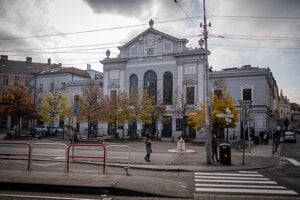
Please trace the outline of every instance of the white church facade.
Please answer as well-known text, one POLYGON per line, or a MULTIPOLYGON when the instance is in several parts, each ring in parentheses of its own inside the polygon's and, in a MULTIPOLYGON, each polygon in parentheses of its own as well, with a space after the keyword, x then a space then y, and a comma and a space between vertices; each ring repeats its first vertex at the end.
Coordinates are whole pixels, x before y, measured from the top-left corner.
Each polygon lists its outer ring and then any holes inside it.
MULTIPOLYGON (((177 124, 180 118, 174 111, 172 106, 179 91, 184 91, 188 104, 195 105, 200 105, 204 100, 204 89, 205 77, 204 64, 205 52, 204 48, 196 48, 192 49, 187 47, 188 40, 177 38, 152 28, 154 23, 151 19, 149 23, 150 27, 138 35, 122 46, 117 47, 120 52, 117 57, 111 58, 109 50, 107 50, 105 59, 100 61, 103 65, 104 82, 103 83, 103 91, 105 95, 109 95, 124 92, 129 94, 132 89, 142 90, 149 89, 153 95, 160 95, 166 108, 166 112, 162 118, 155 123, 157 128, 156 133, 158 137, 167 138, 180 136, 183 132, 177 124)), ((138 136, 143 136, 144 124, 137 123, 138 136)), ((130 127, 126 126, 125 130, 129 132, 130 127)))

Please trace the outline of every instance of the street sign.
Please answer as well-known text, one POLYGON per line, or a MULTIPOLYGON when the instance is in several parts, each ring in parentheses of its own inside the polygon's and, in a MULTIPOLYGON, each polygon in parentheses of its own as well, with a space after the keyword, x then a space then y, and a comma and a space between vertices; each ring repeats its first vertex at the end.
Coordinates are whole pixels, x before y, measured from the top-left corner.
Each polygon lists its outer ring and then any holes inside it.
POLYGON ((219 113, 215 115, 217 116, 215 117, 224 118, 233 118, 233 114, 228 114, 230 113, 227 114, 219 113))
POLYGON ((229 123, 231 123, 232 122, 231 118, 225 118, 225 121, 229 123))

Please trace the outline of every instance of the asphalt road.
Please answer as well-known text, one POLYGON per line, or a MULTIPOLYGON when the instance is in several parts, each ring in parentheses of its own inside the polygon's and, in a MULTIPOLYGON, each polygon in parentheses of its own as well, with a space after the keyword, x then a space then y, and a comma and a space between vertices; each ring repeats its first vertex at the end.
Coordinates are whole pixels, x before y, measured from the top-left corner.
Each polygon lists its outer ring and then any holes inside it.
POLYGON ((275 180, 280 184, 299 193, 300 194, 300 134, 298 134, 297 137, 297 143, 281 143, 281 154, 282 156, 280 164, 278 167, 267 169, 261 170, 260 172, 266 176, 271 178, 275 180), (297 166, 297 162, 298 164, 299 166, 297 166), (295 162, 294 164, 292 163, 295 162))
MULTIPOLYGON (((195 189, 197 189, 195 177, 204 175, 196 175, 197 172, 183 172, 148 170, 134 169, 130 169, 130 173, 133 175, 142 175, 146 177, 163 177, 167 179, 175 180, 181 183, 182 187, 187 187, 194 195, 194 199, 268 199, 272 198, 279 199, 300 199, 299 196, 281 195, 277 196, 273 194, 271 195, 267 194, 255 194, 254 196, 250 194, 221 192, 217 193, 207 191, 199 192, 195 189)), ((279 187, 283 186, 289 191, 293 191, 300 194, 300 168, 291 163, 288 159, 291 158, 299 162, 300 148, 299 139, 297 144, 289 143, 281 143, 281 153, 282 157, 280 165, 274 168, 258 170, 257 173, 264 178, 270 179, 270 181, 275 181, 279 187)), ((25 199, 66 199, 70 200, 89 199, 101 199, 105 200, 118 199, 164 199, 166 198, 152 197, 140 197, 112 196, 107 196, 83 194, 52 193, 16 191, 0 191, 0 199, 14 199, 18 200, 25 199)), ((64 163, 60 161, 61 150, 58 148, 53 149, 53 155, 57 155, 55 161, 41 161, 35 160, 32 166, 35 171, 45 171, 45 169, 51 171, 62 171, 64 168, 64 163)), ((101 168, 97 165, 78 163, 72 163, 72 169, 73 171, 93 173, 101 173, 101 168)), ((6 168, 13 165, 15 169, 19 169, 24 170, 24 160, 12 160, 0 159, 0 168, 6 168)), ((124 174, 125 172, 123 168, 115 167, 109 167, 109 173, 116 174, 124 174)), ((244 176, 246 172, 232 171, 234 172, 225 172, 230 176, 241 174, 244 176)), ((46 149, 42 149, 42 153, 49 150, 46 149)), ((203 174, 206 176, 213 176, 209 174, 203 174)), ((16 151, 19 149, 15 149, 11 151, 16 151)), ((300 135, 296 136, 300 139, 300 135)))

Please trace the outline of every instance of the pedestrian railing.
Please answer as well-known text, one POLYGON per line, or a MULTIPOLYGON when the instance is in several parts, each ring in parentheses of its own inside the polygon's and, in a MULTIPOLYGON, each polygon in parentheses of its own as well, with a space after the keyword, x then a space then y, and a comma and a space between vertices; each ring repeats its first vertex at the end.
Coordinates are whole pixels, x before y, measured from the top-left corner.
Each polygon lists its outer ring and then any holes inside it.
POLYGON ((64 171, 66 172, 67 167, 66 163, 67 159, 67 145, 63 143, 49 143, 37 142, 32 145, 32 150, 30 166, 30 170, 32 170, 32 164, 33 160, 37 160, 37 158, 42 157, 43 159, 44 160, 48 158, 53 158, 57 157, 64 162, 64 171), (38 149, 42 149, 38 147, 42 147, 43 149, 47 149, 51 146, 53 150, 53 146, 56 150, 59 149, 59 148, 63 150, 63 154, 49 154, 49 152, 43 153, 42 154, 40 150, 37 154, 35 150, 38 149))
MULTIPOLYGON (((127 162, 127 167, 124 168, 124 171, 125 169, 127 175, 129 175, 130 161, 130 156, 131 150, 129 146, 127 145, 107 145, 107 160, 116 159, 126 160, 127 162), (126 152, 127 156, 110 156, 110 150, 113 148, 117 148, 121 149, 120 148, 128 150, 126 152)), ((108 173, 107 168, 108 170, 108 162, 106 162, 106 173, 108 173)))
POLYGON ((98 159, 102 159, 103 161, 103 174, 104 174, 106 170, 105 171, 106 165, 106 149, 105 145, 101 144, 69 144, 68 148, 67 149, 67 163, 66 172, 69 172, 70 158, 81 158, 98 159), (98 156, 80 155, 75 155, 74 152, 74 148, 78 148, 79 147, 99 147, 103 148, 103 154, 102 156, 98 156), (70 150, 72 147, 72 155, 70 155, 70 150))
POLYGON ((0 153, 0 155, 4 156, 8 156, 27 157, 28 163, 27 169, 30 170, 31 156, 32 148, 30 144, 25 142, 4 142, 0 141, 0 145, 2 146, 3 145, 7 145, 11 146, 9 145, 27 146, 28 148, 28 152, 26 153, 12 153, 14 152, 8 153, 0 153))

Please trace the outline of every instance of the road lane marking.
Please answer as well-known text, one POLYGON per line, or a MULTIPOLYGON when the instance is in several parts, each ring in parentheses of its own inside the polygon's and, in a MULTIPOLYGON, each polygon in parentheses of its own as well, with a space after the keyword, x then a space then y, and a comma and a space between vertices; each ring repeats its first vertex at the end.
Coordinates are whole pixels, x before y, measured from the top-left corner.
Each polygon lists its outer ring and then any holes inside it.
POLYGON ((239 173, 253 174, 258 174, 258 172, 256 171, 239 171, 239 173))
POLYGON ((287 162, 288 161, 292 164, 296 166, 300 166, 300 162, 299 162, 296 160, 292 158, 286 158, 287 162))
POLYGON ((33 199, 34 198, 49 199, 53 199, 68 200, 95 200, 97 199, 85 198, 78 198, 57 196, 46 196, 30 195, 22 195, 6 194, 0 194, 0 196, 7 197, 14 197, 25 198, 29 198, 33 199))
POLYGON ((245 189, 241 189, 223 188, 196 188, 196 191, 199 192, 216 192, 225 193, 223 192, 230 193, 243 193, 260 194, 272 194, 289 195, 298 195, 298 193, 294 191, 290 190, 276 190, 258 189, 248 189, 250 188, 245 189))

